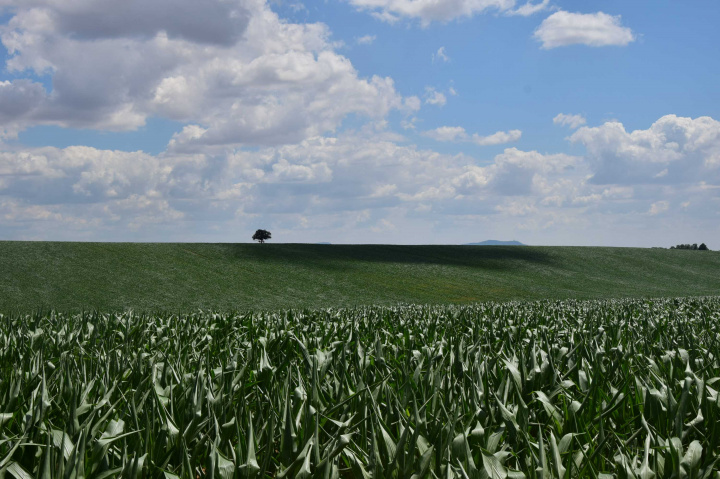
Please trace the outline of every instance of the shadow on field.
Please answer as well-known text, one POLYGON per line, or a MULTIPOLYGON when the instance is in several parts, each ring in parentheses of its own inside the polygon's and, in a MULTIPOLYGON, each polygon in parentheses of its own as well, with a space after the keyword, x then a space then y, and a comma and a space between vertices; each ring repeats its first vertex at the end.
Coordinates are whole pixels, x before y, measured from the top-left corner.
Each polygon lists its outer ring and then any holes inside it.
POLYGON ((498 270, 519 268, 524 263, 536 263, 549 265, 554 262, 548 254, 538 248, 518 246, 477 246, 435 245, 422 246, 376 245, 325 245, 303 244, 224 244, 222 248, 227 248, 232 256, 245 261, 276 262, 299 266, 325 267, 331 269, 345 269, 353 266, 353 263, 364 262, 396 264, 456 266, 498 270))

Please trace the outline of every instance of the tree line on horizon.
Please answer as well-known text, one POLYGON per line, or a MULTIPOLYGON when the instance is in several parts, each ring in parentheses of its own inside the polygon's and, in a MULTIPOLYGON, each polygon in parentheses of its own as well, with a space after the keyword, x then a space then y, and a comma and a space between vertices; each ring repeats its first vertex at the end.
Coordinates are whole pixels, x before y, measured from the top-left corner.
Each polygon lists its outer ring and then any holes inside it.
POLYGON ((679 244, 675 246, 671 246, 670 249, 674 249, 695 250, 709 250, 709 248, 704 244, 706 243, 702 243, 698 246, 695 242, 695 244, 679 244))

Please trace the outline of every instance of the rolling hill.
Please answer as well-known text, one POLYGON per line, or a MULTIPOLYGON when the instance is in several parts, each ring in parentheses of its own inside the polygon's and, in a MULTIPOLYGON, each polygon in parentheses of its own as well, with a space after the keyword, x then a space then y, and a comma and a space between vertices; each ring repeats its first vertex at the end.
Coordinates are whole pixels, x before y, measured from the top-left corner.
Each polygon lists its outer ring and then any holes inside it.
POLYGON ((466 245, 487 246, 526 246, 522 243, 514 240, 510 241, 492 240, 486 240, 486 241, 474 243, 469 243, 466 245))
POLYGON ((81 309, 191 311, 199 309, 246 310, 397 304, 402 303, 463 303, 488 300, 684 296, 720 294, 720 252, 652 249, 593 247, 336 245, 284 244, 101 243, 13 242, 0 242, 0 312, 48 310, 76 311, 81 309))

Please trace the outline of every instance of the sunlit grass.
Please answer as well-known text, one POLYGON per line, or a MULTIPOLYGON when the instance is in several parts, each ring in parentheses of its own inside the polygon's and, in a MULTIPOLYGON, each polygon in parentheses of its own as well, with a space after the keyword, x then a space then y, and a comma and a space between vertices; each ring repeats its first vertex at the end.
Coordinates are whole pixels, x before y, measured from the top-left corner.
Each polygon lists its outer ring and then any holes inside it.
POLYGON ((0 242, 0 299, 0 312, 32 312, 40 309, 78 312, 83 309, 185 312, 191 311, 274 310, 295 308, 351 307, 365 305, 428 304, 577 298, 706 296, 720 294, 720 252, 713 252, 627 248, 487 246, 311 245, 307 244, 190 244, 0 242))

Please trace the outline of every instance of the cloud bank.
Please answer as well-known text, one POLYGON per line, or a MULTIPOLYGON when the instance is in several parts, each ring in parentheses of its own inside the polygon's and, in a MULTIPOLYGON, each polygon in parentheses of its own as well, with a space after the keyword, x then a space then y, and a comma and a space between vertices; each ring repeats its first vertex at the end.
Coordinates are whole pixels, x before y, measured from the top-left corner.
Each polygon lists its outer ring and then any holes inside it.
MULTIPOLYGON (((197 241, 254 225, 258 219, 295 239, 331 232, 338 240, 402 241, 404 228, 434 233, 473 222, 511 231, 590 231, 594 225, 615 222, 615 228, 639 228, 661 215, 675 221, 691 219, 696 226, 716 224, 720 199, 720 122, 708 117, 692 119, 668 115, 657 120, 648 129, 629 132, 618 121, 578 129, 569 140, 584 145, 587 155, 577 156, 509 148, 485 161, 465 155, 450 155, 398 143, 397 136, 380 125, 335 136, 316 136, 295 144, 265 147, 251 151, 238 149, 225 153, 146 153, 101 150, 87 147, 31 148, 3 152, 0 158, 0 197, 3 205, 1 227, 4 235, 41 238, 50 233, 93 239, 153 239, 191 227, 197 241)), ((448 129, 446 138, 455 140, 463 131, 448 129)))
MULTIPOLYGON (((193 1, 125 2, 122 7, 99 0, 0 0, 11 18, 0 29, 0 40, 8 51, 9 80, 0 82, 0 140, 12 138, 24 129, 39 125, 121 131, 139 129, 151 117, 167 118, 184 124, 161 154, 100 149, 83 146, 34 148, 0 142, 0 236, 19 239, 169 240, 237 240, 234 233, 264 226, 286 240, 326 240, 331 233, 334 241, 406 242, 409 228, 414 237, 453 242, 458 229, 514 235, 521 230, 567 238, 594 230, 594 239, 609 231, 651 227, 659 217, 679 223, 686 218, 700 231, 717 231, 720 196, 720 122, 710 117, 663 116, 645 129, 629 131, 618 120, 590 127, 580 114, 558 114, 553 123, 573 129, 569 140, 584 151, 573 155, 508 147, 498 154, 454 155, 417 147, 389 129, 387 122, 393 111, 409 130, 422 122, 413 114, 422 108, 443 107, 455 92, 428 87, 422 96, 402 96, 390 77, 362 76, 339 50, 326 25, 294 23, 280 18, 261 0, 208 0, 201 20, 193 1), (346 117, 360 120, 342 127, 346 117)), ((376 14, 429 22, 450 20, 488 12, 524 15, 549 7, 547 2, 519 4, 512 0, 416 2, 394 0, 358 0, 353 3, 376 14)), ((545 49, 568 45, 627 45, 636 37, 618 18, 602 13, 584 15, 559 11, 547 17, 535 34, 545 49)), ((521 130, 498 131, 487 135, 467 132, 463 126, 442 126, 422 134, 440 142, 464 142, 484 146, 508 144, 522 139, 521 130)), ((372 43, 369 36, 356 39, 359 44, 372 43)))

